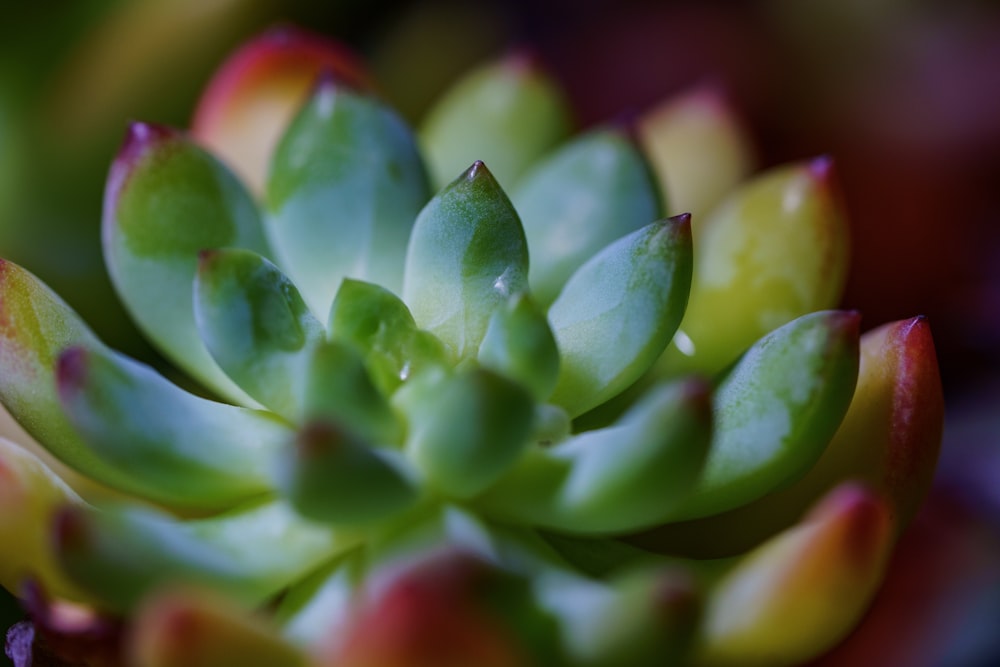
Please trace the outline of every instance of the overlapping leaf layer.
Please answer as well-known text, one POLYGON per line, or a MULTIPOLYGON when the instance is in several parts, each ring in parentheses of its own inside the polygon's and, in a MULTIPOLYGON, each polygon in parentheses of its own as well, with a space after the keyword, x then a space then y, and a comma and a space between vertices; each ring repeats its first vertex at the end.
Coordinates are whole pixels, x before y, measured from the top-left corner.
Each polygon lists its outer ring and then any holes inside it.
MULTIPOLYGON (((11 591, 34 578, 55 598, 79 601, 102 613, 132 615, 128 658, 142 665, 218 664, 221 655, 241 664, 418 665, 529 665, 794 664, 822 652, 851 629, 876 589, 893 540, 926 488, 940 437, 941 391, 927 322, 918 318, 860 336, 858 313, 835 310, 846 271, 846 231, 829 160, 821 159, 755 175, 695 218, 670 206, 672 199, 700 202, 734 178, 732 124, 720 113, 697 126, 727 161, 719 183, 680 193, 685 145, 675 137, 690 117, 661 111, 642 119, 641 132, 606 126, 564 141, 569 122, 553 83, 532 62, 519 57, 472 74, 432 114, 420 138, 353 73, 321 76, 273 149, 266 179, 251 193, 225 164, 182 131, 134 123, 108 177, 102 235, 109 272, 127 308, 163 354, 202 385, 198 395, 102 345, 66 304, 20 266, 0 263, 0 400, 24 429, 58 460, 115 492, 79 494, 23 447, 0 440, 0 579, 11 591), (277 612, 250 621, 245 612, 266 607, 277 612)), ((234 138, 214 109, 201 110, 200 140, 221 147, 234 138)), ((227 86, 254 89, 232 66, 224 70, 227 86)), ((207 104, 232 105, 214 88, 207 104)), ((240 164, 241 173, 264 173, 259 164, 240 164)))

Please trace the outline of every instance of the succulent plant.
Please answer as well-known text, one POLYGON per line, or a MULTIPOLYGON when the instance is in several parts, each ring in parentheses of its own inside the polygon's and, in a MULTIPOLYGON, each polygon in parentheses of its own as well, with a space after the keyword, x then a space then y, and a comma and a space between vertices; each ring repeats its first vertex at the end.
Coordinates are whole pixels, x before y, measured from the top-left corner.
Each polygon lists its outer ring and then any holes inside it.
MULTIPOLYGON (((566 105, 538 63, 519 55, 477 71, 441 101, 418 136, 379 96, 353 56, 292 31, 251 42, 210 85, 192 133, 134 122, 108 176, 103 225, 105 263, 122 300, 148 338, 190 379, 165 375, 106 348, 59 297, 19 265, 0 264, 0 399, 28 435, 0 441, 0 582, 29 601, 37 628, 58 627, 67 613, 122 623, 120 660, 141 665, 792 665, 819 655, 852 629, 877 589, 893 544, 928 487, 940 439, 942 400, 929 324, 918 316, 859 335, 859 314, 835 309, 846 273, 846 231, 830 159, 821 158, 748 176, 744 141, 720 97, 701 91, 642 116, 637 126, 609 125, 569 138, 566 105), (693 192, 672 174, 696 157, 703 175, 693 192), (288 125, 284 123, 307 80, 322 71, 288 125), (690 142, 684 125, 706 137, 705 152, 690 142), (694 216, 672 210, 673 199, 692 203, 694 216), (251 175, 250 190, 232 171, 251 175)), ((23 643, 23 625, 8 642, 23 643)))

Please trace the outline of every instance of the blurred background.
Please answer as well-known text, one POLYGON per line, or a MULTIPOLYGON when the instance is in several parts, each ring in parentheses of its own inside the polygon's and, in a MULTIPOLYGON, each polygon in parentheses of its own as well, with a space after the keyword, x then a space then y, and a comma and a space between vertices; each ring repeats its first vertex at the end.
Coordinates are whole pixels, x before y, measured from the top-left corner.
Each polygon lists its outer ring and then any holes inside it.
POLYGON ((367 60, 384 96, 415 124, 431 102, 453 79, 474 65, 515 47, 532 49, 564 86, 581 127, 642 110, 694 86, 711 82, 732 101, 756 144, 760 167, 821 154, 834 156, 852 225, 852 271, 843 305, 863 311, 863 328, 922 313, 931 317, 948 402, 945 440, 935 492, 894 558, 888 583, 862 628, 821 665, 1000 665, 992 630, 1000 623, 1000 129, 1000 4, 989 0, 766 0, 753 1, 517 0, 507 2, 314 0, 64 0, 55 8, 46 3, 11 3, 0 18, 0 255, 26 266, 67 299, 108 343, 132 355, 156 361, 119 306, 102 266, 99 231, 104 178, 129 118, 187 126, 197 95, 223 57, 237 44, 276 22, 293 22, 346 43, 367 60))

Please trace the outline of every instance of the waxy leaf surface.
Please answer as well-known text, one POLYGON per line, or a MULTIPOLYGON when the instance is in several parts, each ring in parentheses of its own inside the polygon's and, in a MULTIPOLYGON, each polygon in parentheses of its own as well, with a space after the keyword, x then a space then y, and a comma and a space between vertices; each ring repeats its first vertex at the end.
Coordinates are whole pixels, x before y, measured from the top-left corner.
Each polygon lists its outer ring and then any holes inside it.
POLYGON ((902 532, 929 489, 940 444, 944 410, 940 378, 929 325, 925 318, 919 317, 890 323, 864 334, 860 340, 860 362, 857 386, 846 415, 817 463, 791 486, 771 492, 760 499, 715 516, 663 526, 636 539, 639 544, 655 550, 701 558, 715 558, 742 553, 799 521, 804 508, 809 507, 838 485, 849 480, 862 481, 885 498, 894 530, 902 532))
POLYGON ((106 608, 121 612, 132 608, 148 593, 169 584, 188 583, 214 590, 243 605, 258 605, 353 543, 351 539, 339 537, 331 529, 305 521, 281 500, 205 519, 181 520, 146 508, 120 506, 101 510, 66 508, 56 518, 56 547, 61 565, 72 580, 101 600, 106 608))
POLYGON ((141 488, 130 476, 104 461, 82 441, 63 413, 56 388, 55 369, 58 356, 69 345, 83 345, 101 348, 101 344, 73 310, 31 273, 8 261, 0 260, 0 398, 9 412, 25 430, 53 455, 79 472, 119 489, 140 493, 141 488))
POLYGON ((418 328, 406 304, 393 293, 380 286, 365 282, 348 279, 343 282, 331 309, 328 328, 330 340, 350 343, 360 351, 376 385, 386 396, 390 395, 404 382, 426 370, 437 368, 449 362, 449 355, 444 345, 433 335, 418 328))
POLYGON ((694 270, 687 310, 673 342, 659 364, 662 373, 673 374, 696 372, 712 375, 729 365, 758 338, 801 315, 837 306, 846 279, 848 259, 848 231, 829 158, 819 158, 811 162, 772 169, 745 183, 702 220, 693 220, 694 270))
POLYGON ((533 302, 526 294, 519 294, 514 296, 505 304, 494 311, 478 353, 479 363, 527 386, 537 401, 545 401, 553 390, 558 379, 559 355, 555 340, 544 313, 533 302))
POLYGON ((452 86, 426 115, 420 131, 421 143, 435 183, 442 187, 474 161, 481 160, 490 165, 502 185, 509 189, 525 170, 567 136, 570 129, 569 113, 561 94, 548 74, 529 58, 522 55, 515 55, 471 72, 452 86))
POLYGON ((56 475, 35 456, 9 440, 0 437, 0 544, 9 545, 0 551, 0 584, 9 591, 20 592, 23 585, 29 578, 38 581, 49 594, 78 601, 86 601, 87 596, 68 580, 57 564, 50 537, 49 528, 54 512, 60 507, 69 504, 82 504, 81 499, 56 475))
POLYGON ((181 134, 165 127, 133 123, 109 174, 105 194, 103 233, 105 261, 117 292, 142 330, 175 364, 228 399, 252 405, 253 401, 218 368, 199 336, 194 319, 192 287, 200 251, 220 247, 243 247, 267 256, 267 248, 255 202, 228 169, 181 134))
POLYGON ((714 395, 713 442, 704 472, 694 492, 671 518, 686 519, 715 514, 749 502, 778 487, 789 484, 807 471, 820 457, 846 413, 857 380, 859 351, 858 313, 842 311, 824 311, 801 317, 763 337, 741 358, 720 383, 714 395))
POLYGON ((529 171, 511 191, 511 199, 522 220, 532 260, 528 281, 532 295, 544 304, 552 304, 568 279, 584 262, 615 240, 662 217, 659 193, 648 166, 633 142, 623 130, 613 128, 593 131, 567 144, 529 171))
POLYGON ((299 288, 306 302, 319 317, 327 313, 343 277, 371 281, 399 294, 402 286, 403 262, 413 221, 430 196, 426 173, 409 128, 394 112, 372 97, 358 94, 330 80, 323 80, 283 137, 275 153, 267 185, 268 232, 278 261, 299 288))
POLYGON ((674 333, 684 311, 691 275, 690 217, 684 215, 650 224, 612 243, 577 270, 549 311, 549 320, 561 355, 559 379, 551 401, 565 408, 571 416, 577 416, 613 397, 638 379, 660 355, 674 333))
POLYGON ((405 429, 402 421, 393 410, 385 397, 374 384, 365 365, 362 353, 350 344, 338 340, 320 343, 313 351, 308 361, 308 370, 305 380, 303 416, 305 421, 322 421, 335 423, 366 440, 380 445, 400 443, 405 429))
POLYGON ((327 524, 345 526, 370 524, 388 517, 408 507, 418 498, 411 472, 397 451, 374 447, 357 436, 329 423, 316 422, 305 426, 296 438, 295 451, 286 454, 289 460, 282 462, 281 481, 282 490, 297 512, 309 519, 327 524))
POLYGON ((700 380, 687 380, 656 388, 611 426, 575 435, 552 447, 534 447, 528 450, 512 471, 501 479, 479 502, 485 512, 502 518, 580 534, 605 534, 633 530, 660 522, 689 494, 705 461, 711 436, 711 415, 708 386, 700 380))
POLYGON ((280 26, 268 30, 240 47, 218 69, 203 91, 192 119, 192 133, 196 140, 222 159, 258 194, 263 193, 268 169, 275 146, 321 74, 334 76, 340 82, 361 90, 369 89, 372 84, 359 59, 344 46, 320 35, 289 26, 280 26))
POLYGON ((528 439, 532 432, 534 409, 530 394, 521 386, 487 369, 470 369, 442 379, 440 383, 426 387, 406 407, 410 428, 407 444, 407 454, 427 477, 430 484, 448 496, 466 498, 476 495, 492 483, 510 467, 528 444, 528 439))
POLYGON ((325 335, 325 328, 311 313, 291 281, 271 262, 251 251, 239 249, 208 250, 201 254, 194 289, 195 318, 201 337, 210 353, 225 373, 252 397, 266 407, 290 420, 298 417, 303 409, 301 391, 311 350, 325 335))
POLYGON ((668 212, 687 212, 693 215, 697 227, 722 199, 750 175, 754 161, 750 138, 726 99, 718 90, 705 87, 686 92, 666 100, 640 116, 636 126, 639 140, 657 175, 661 189, 669 203, 668 212))
POLYGON ((831 492, 800 524, 781 533, 738 560, 734 567, 710 588, 697 651, 697 664, 706 666, 791 667, 817 657, 841 640, 861 619, 879 585, 893 542, 888 512, 883 500, 863 487, 847 483, 831 492))
POLYGON ((436 195, 421 212, 415 223, 407 254, 403 296, 419 326, 438 336, 460 358, 476 354, 493 312, 513 295, 527 289, 528 251, 521 223, 507 196, 483 163, 477 161, 466 172, 436 195))
POLYGON ((189 394, 144 365, 114 353, 71 346, 59 357, 57 371, 59 399, 72 425, 97 455, 129 476, 147 497, 173 506, 200 507, 222 507, 270 489, 268 472, 279 445, 288 437, 289 429, 267 413, 216 402, 189 394))

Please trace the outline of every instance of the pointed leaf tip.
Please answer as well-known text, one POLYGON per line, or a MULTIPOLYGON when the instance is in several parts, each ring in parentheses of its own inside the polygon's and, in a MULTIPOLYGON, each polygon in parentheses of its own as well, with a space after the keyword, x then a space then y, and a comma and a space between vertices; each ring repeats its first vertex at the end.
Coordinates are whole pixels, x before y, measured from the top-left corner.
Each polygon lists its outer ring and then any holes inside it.
POLYGON ((133 121, 128 124, 122 145, 119 151, 119 157, 128 158, 137 154, 151 146, 162 141, 168 140, 180 135, 180 131, 165 125, 158 124, 141 121, 133 121))
POLYGON ((835 174, 835 166, 834 159, 829 155, 821 155, 809 162, 807 166, 807 170, 817 182, 828 184, 833 181, 835 174))
POLYGON ((104 200, 104 211, 110 211, 115 209, 123 189, 129 177, 149 151, 183 135, 180 131, 168 126, 140 121, 132 121, 127 126, 124 137, 110 168, 104 200))
POLYGON ((463 176, 468 180, 472 181, 482 176, 487 176, 492 178, 492 174, 491 174, 482 160, 476 160, 466 171, 463 176))

